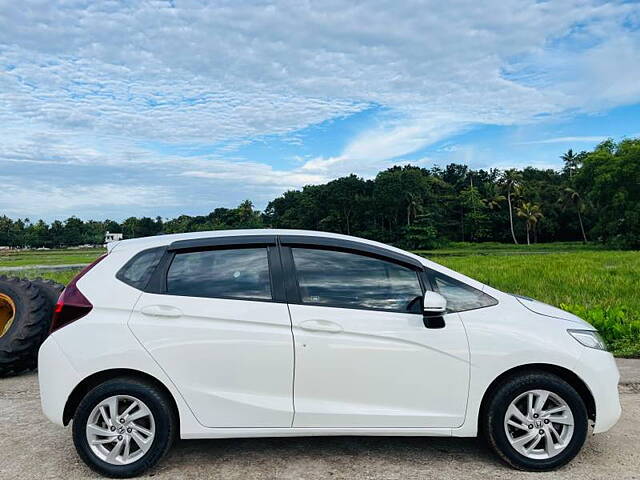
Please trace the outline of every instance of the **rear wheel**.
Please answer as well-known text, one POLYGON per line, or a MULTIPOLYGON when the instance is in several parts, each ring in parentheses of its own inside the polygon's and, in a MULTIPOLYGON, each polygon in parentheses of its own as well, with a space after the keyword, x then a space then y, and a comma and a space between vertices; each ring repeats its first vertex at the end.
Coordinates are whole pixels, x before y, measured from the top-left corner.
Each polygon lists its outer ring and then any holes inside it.
POLYGON ((156 386, 134 379, 122 378, 107 381, 91 390, 80 403, 76 411, 73 422, 73 440, 79 455, 90 468, 103 475, 120 478, 136 476, 157 464, 168 451, 176 434, 176 419, 169 399, 156 386))
POLYGON ((533 372, 519 376, 510 378, 497 388, 488 405, 484 428, 490 445, 505 462, 518 469, 536 471, 551 470, 567 463, 577 455, 585 441, 588 428, 588 421, 586 407, 581 397, 573 387, 557 376, 544 372, 533 372))

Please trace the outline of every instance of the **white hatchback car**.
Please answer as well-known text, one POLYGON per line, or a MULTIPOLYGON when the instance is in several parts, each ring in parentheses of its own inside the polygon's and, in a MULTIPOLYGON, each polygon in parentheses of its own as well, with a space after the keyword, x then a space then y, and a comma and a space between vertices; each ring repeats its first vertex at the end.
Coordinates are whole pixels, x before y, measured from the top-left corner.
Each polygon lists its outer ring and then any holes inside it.
POLYGON ((519 469, 548 470, 564 464, 576 455, 584 443, 591 419, 594 433, 607 431, 619 419, 618 369, 594 328, 575 316, 534 300, 504 293, 413 254, 373 241, 320 232, 281 230, 241 230, 169 235, 118 242, 70 283, 59 298, 50 335, 39 351, 41 399, 45 416, 61 426, 73 421, 73 439, 80 457, 95 471, 114 477, 135 476, 157 463, 170 447, 173 439, 328 435, 485 436, 503 460, 519 469))

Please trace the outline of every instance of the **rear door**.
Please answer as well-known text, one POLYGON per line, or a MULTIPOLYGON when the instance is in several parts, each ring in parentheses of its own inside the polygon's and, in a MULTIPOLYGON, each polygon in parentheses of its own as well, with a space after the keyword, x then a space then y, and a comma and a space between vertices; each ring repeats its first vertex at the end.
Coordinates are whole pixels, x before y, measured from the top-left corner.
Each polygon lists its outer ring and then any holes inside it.
POLYGON ((228 238, 218 241, 176 242, 161 262, 146 292, 141 295, 129 323, 134 334, 174 382, 199 421, 207 427, 290 427, 293 419, 293 350, 290 320, 282 286, 280 260, 274 237, 262 238, 249 237, 232 241, 228 238))
POLYGON ((469 353, 466 335, 458 313, 444 314, 445 328, 434 329, 426 328, 421 310, 421 297, 428 282, 421 267, 374 256, 369 252, 345 251, 338 248, 291 243, 287 245, 285 240, 283 259, 290 270, 297 296, 290 305, 296 352, 295 385, 295 427, 411 427, 457 427, 464 421, 469 379, 469 353))

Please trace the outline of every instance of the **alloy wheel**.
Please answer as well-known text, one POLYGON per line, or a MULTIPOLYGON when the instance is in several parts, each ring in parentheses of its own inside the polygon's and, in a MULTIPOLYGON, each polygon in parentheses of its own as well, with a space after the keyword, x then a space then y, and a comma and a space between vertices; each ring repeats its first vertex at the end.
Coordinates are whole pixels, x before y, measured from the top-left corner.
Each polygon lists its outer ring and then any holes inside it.
POLYGON ((86 435, 88 444, 95 455, 100 459, 112 465, 125 465, 133 463, 143 457, 152 445, 155 435, 155 421, 151 411, 144 402, 132 396, 126 395, 116 395, 104 399, 96 405, 89 416, 86 427, 86 435))
POLYGON ((504 420, 504 426, 507 437, 511 445, 517 452, 530 459, 544 460, 552 458, 562 452, 570 443, 574 430, 574 419, 572 411, 566 401, 552 391, 536 389, 522 393, 513 400, 507 409, 504 420))

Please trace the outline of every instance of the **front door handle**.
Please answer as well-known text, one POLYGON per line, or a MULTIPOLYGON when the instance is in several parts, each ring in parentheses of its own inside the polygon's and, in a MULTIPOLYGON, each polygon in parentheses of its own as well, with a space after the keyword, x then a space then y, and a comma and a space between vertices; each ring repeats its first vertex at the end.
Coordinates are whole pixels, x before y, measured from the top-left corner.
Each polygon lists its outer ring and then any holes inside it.
POLYGON ((182 316, 182 311, 176 307, 165 305, 150 305, 142 308, 141 313, 148 316, 158 317, 162 317, 177 318, 182 316))
POLYGON ((333 333, 339 333, 343 331, 343 328, 338 324, 334 322, 325 320, 307 320, 298 324, 298 327, 304 330, 311 331, 333 333))

